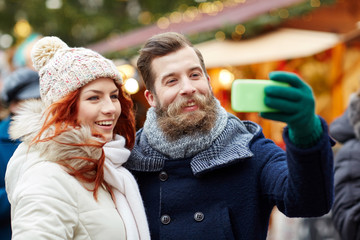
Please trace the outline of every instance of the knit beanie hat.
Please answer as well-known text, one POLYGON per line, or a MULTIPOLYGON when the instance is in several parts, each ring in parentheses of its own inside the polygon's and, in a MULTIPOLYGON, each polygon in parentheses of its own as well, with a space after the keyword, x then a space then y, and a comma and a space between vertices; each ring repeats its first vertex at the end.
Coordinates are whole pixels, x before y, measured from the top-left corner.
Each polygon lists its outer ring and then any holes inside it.
POLYGON ((51 37, 45 37, 36 42, 31 51, 31 57, 34 67, 39 73, 41 99, 48 105, 49 105, 59 100, 71 92, 83 86, 92 81, 102 77, 114 79, 116 81, 122 83, 122 78, 119 71, 116 67, 113 62, 105 58, 96 52, 85 48, 71 48, 59 38, 53 36, 51 37))

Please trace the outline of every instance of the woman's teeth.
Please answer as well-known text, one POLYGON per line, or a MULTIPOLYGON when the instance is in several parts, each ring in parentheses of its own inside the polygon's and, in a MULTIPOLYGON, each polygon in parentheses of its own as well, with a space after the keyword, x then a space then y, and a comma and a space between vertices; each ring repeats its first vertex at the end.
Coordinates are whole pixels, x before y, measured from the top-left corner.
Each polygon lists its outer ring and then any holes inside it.
POLYGON ((112 125, 113 121, 100 121, 95 123, 98 125, 105 126, 107 126, 112 125))

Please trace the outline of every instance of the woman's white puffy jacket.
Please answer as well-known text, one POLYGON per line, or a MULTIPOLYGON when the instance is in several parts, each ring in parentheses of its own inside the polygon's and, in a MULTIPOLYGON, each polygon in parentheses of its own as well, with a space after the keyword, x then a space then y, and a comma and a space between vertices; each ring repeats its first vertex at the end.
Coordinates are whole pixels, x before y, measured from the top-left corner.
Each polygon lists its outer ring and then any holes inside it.
POLYGON ((11 138, 20 138, 23 142, 15 152, 8 165, 6 175, 6 188, 11 206, 13 240, 22 239, 30 240, 55 239, 85 239, 100 240, 125 239, 126 234, 123 222, 116 209, 110 194, 103 188, 99 188, 97 202, 94 198, 92 192, 87 190, 80 182, 70 175, 55 161, 60 159, 71 158, 72 156, 95 157, 101 155, 101 150, 88 147, 82 147, 60 144, 55 141, 70 143, 81 143, 85 139, 91 137, 90 129, 82 128, 74 129, 61 135, 54 141, 41 143, 29 148, 29 143, 38 132, 41 127, 42 122, 41 118, 44 107, 40 101, 29 101, 15 120, 10 130, 11 138))

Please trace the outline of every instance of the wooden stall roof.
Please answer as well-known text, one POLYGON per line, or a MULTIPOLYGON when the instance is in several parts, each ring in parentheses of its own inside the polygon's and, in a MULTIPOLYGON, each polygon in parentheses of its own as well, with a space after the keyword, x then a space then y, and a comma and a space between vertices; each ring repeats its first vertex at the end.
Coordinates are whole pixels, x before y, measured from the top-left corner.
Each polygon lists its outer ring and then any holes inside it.
POLYGON ((207 68, 242 65, 272 61, 284 60, 309 56, 331 48, 342 40, 342 36, 334 33, 284 28, 260 36, 252 39, 239 41, 232 41, 228 40, 222 41, 213 40, 197 44, 196 47, 202 52, 207 68))
POLYGON ((248 0, 231 7, 227 7, 215 15, 201 14, 193 21, 189 22, 183 21, 179 23, 171 23, 167 28, 163 29, 160 28, 155 24, 118 35, 112 37, 88 46, 86 47, 96 51, 102 54, 140 45, 144 43, 149 37, 162 32, 173 31, 180 32, 184 34, 200 33, 206 31, 217 29, 227 24, 234 24, 244 22, 248 20, 271 10, 279 8, 291 6, 297 3, 304 2, 304 0, 248 0))

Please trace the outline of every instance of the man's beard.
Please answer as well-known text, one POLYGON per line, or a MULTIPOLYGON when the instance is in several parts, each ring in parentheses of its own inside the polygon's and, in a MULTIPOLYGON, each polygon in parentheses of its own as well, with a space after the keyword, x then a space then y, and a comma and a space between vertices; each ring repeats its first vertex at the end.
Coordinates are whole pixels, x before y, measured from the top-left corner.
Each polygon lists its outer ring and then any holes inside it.
POLYGON ((207 133, 211 130, 215 123, 217 116, 216 102, 214 97, 211 93, 208 97, 200 94, 196 94, 190 98, 182 97, 181 99, 170 104, 167 108, 165 107, 156 108, 157 117, 157 121, 160 128, 164 133, 168 140, 173 141, 178 139, 182 137, 182 136, 195 134, 197 132, 207 133), (184 107, 186 107, 187 103, 191 98, 199 108, 197 110, 188 112, 182 112, 184 107))

